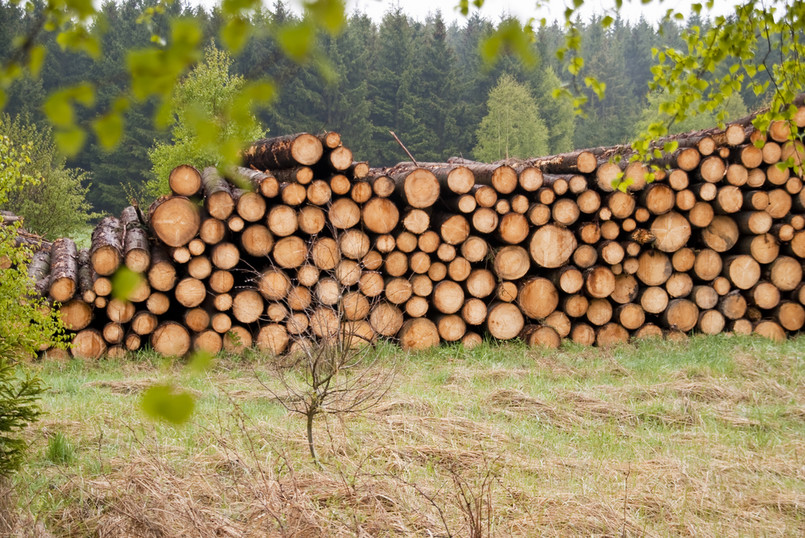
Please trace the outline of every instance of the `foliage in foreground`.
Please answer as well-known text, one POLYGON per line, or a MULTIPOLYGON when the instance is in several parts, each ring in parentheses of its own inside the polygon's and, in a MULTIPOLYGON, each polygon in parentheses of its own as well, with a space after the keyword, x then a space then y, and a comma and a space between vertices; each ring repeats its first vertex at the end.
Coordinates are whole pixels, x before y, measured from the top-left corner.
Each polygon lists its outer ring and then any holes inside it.
MULTIPOLYGON (((27 247, 15 245, 16 226, 0 226, 0 475, 5 475, 15 470, 20 464, 27 444, 20 438, 20 433, 39 416, 37 400, 45 388, 40 380, 17 368, 16 363, 30 358, 44 345, 59 344, 62 330, 57 315, 49 307, 42 298, 31 293, 26 267, 31 254, 27 247)), ((0 207, 8 201, 9 193, 20 185, 30 184, 33 180, 25 174, 24 168, 31 160, 11 143, 8 137, 0 134, 0 207)))

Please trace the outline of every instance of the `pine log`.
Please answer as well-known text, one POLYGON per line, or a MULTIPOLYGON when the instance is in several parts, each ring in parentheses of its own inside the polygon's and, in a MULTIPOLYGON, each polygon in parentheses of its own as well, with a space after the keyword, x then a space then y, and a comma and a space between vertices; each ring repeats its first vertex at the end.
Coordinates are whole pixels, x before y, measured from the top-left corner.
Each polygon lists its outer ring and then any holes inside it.
POLYGON ((559 300, 559 295, 553 283, 548 279, 541 277, 527 279, 519 288, 517 298, 517 302, 523 314, 532 319, 540 320, 546 317, 557 308, 559 300))
POLYGON ((398 333, 403 323, 403 315, 399 308, 392 304, 384 301, 380 301, 372 307, 369 317, 370 325, 377 334, 388 337, 393 337, 398 333))
POLYGON ((577 246, 575 236, 567 229, 552 225, 546 225, 535 231, 530 241, 529 250, 532 258, 539 266, 547 268, 556 268, 565 264, 570 258, 577 246))
POLYGON ((70 352, 75 358, 97 359, 103 356, 107 349, 107 345, 101 333, 96 329, 90 328, 86 328, 75 334, 70 348, 70 352))
POLYGON ((433 322, 426 318, 413 318, 403 323, 398 334, 398 339, 403 350, 418 350, 430 348, 438 345, 440 341, 440 337, 437 326, 433 322))
POLYGON ((515 338, 520 334, 525 324, 525 320, 522 313, 518 307, 512 303, 502 302, 491 304, 488 310, 486 326, 489 333, 492 337, 502 340, 507 340, 515 338))
POLYGON ((461 318, 463 317, 453 314, 455 315, 448 315, 438 316, 436 320, 436 325, 439 337, 444 341, 449 342, 454 342, 460 340, 466 332, 466 322, 461 318))
POLYGON ((191 340, 188 330, 182 325, 176 322, 168 321, 160 324, 154 331, 151 336, 151 344, 155 351, 160 354, 166 356, 183 356, 190 350, 191 340))
POLYGON ((75 243, 70 238, 59 238, 51 245, 51 263, 49 293, 53 300, 64 303, 70 300, 75 294, 78 288, 78 265, 77 260, 78 254, 75 243))
POLYGON ((71 331, 79 331, 89 326, 93 318, 93 311, 92 306, 80 298, 75 298, 63 304, 59 308, 60 317, 65 328, 71 331))
POLYGON ((499 249, 494 255, 493 269, 498 278, 505 280, 517 280, 525 276, 530 267, 531 263, 528 253, 524 248, 518 246, 510 245, 499 249))
POLYGON ((593 299, 589 301, 586 316, 588 321, 595 326, 602 326, 611 321, 614 311, 611 303, 606 299, 593 299))
POLYGON ((123 260, 123 228, 119 220, 111 215, 101 220, 92 232, 92 245, 90 253, 91 262, 96 273, 103 276, 108 276, 114 273, 121 264, 123 260))
POLYGON ((197 169, 187 164, 183 164, 176 167, 170 172, 169 179, 169 186, 174 195, 190 197, 197 195, 201 188, 201 175, 197 169))
POLYGON ((616 323, 609 323, 596 330, 596 345, 600 347, 609 347, 621 344, 626 344, 629 340, 629 332, 623 327, 616 323))
POLYGON ((691 230, 690 221, 678 213, 672 211, 656 217, 651 226, 651 232, 655 238, 654 246, 659 250, 665 252, 674 252, 686 244, 691 234, 691 230))
POLYGON ((243 154, 243 162, 246 167, 252 166, 259 169, 270 169, 275 170, 291 168, 301 165, 310 166, 317 163, 322 156, 324 151, 322 143, 317 137, 307 133, 301 133, 286 136, 257 140, 243 154))
POLYGON ((759 280, 761 273, 761 267, 755 259, 748 255, 743 254, 730 257, 726 259, 723 265, 724 276, 728 278, 733 285, 739 289, 746 290, 754 286, 759 280))
POLYGON ((769 267, 768 273, 769 279, 776 287, 782 291, 791 291, 797 288, 803 277, 803 271, 801 263, 794 258, 786 256, 779 256, 769 267))
POLYGON ((200 213, 198 207, 185 197, 163 197, 156 200, 149 209, 149 225, 156 236, 161 242, 170 247, 180 247, 186 245, 199 231, 201 223, 200 213))

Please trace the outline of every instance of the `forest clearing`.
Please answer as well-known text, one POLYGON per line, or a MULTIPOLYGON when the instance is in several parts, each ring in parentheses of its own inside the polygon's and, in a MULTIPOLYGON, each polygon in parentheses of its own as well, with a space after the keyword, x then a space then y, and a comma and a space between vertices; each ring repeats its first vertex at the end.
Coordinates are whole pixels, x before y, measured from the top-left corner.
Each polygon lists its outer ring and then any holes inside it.
POLYGON ((805 490, 802 461, 805 456, 805 348, 802 337, 778 344, 759 337, 696 336, 685 342, 648 341, 607 350, 567 345, 555 352, 514 344, 485 344, 469 352, 455 345, 409 354, 391 346, 380 346, 381 368, 396 371, 388 391, 378 404, 362 414, 325 418, 316 424, 322 468, 315 467, 307 453, 303 418, 289 413, 271 396, 266 357, 223 357, 202 375, 184 374, 182 362, 141 352, 125 360, 46 362, 34 366, 51 388, 41 401, 46 414, 26 436, 32 443, 29 462, 12 481, 15 493, 3 497, 19 509, 14 536, 543 536, 598 535, 651 536, 801 535, 805 530, 805 490), (145 387, 170 377, 198 395, 198 408, 188 423, 177 427, 145 420, 138 404, 145 387))
POLYGON ((429 1, 428 14, 410 15, 398 1, 374 17, 346 0, 224 1, 212 6, 166 0, 0 1, 0 537, 329 536, 805 536, 805 89, 804 0, 655 6, 649 19, 618 0, 599 13, 580 0, 549 17, 503 10, 495 20, 483 18, 484 0, 429 1))

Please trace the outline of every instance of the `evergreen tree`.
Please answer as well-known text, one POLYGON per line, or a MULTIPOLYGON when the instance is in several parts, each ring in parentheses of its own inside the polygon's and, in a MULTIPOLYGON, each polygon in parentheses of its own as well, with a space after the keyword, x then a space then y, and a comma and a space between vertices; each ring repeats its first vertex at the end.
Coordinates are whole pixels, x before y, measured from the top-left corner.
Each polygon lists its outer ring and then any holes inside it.
POLYGON ((573 147, 576 117, 571 103, 566 100, 556 99, 552 96, 554 90, 561 86, 561 82, 552 66, 548 65, 545 69, 541 70, 536 87, 536 97, 541 117, 547 127, 549 152, 553 154, 572 151, 573 147))
POLYGON ((538 106, 528 88, 519 83, 510 75, 504 74, 490 93, 487 105, 488 112, 481 122, 477 132, 478 142, 473 152, 477 161, 495 161, 507 158, 524 158, 548 154, 548 141, 547 130, 543 121, 540 117, 538 106))

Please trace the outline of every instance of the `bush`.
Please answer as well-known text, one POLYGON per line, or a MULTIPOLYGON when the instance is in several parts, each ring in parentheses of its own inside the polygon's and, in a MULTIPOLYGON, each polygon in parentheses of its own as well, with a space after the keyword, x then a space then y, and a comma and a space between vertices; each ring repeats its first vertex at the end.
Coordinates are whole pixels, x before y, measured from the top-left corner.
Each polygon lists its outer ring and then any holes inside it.
MULTIPOLYGON (((45 388, 41 380, 26 373, 22 361, 32 358, 39 349, 53 345, 63 345, 65 336, 58 316, 41 297, 33 293, 26 268, 32 252, 25 246, 16 244, 16 226, 0 226, 0 294, 0 475, 7 475, 19 467, 27 444, 18 437, 19 433, 38 418, 40 411, 36 401, 45 388)), ((30 185, 34 180, 23 171, 25 165, 30 163, 30 158, 16 148, 8 137, 0 134, 0 207, 6 203, 10 192, 20 187, 30 185)))

